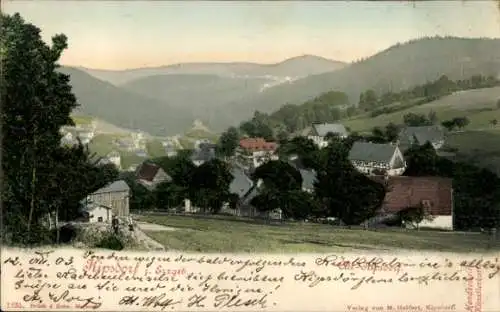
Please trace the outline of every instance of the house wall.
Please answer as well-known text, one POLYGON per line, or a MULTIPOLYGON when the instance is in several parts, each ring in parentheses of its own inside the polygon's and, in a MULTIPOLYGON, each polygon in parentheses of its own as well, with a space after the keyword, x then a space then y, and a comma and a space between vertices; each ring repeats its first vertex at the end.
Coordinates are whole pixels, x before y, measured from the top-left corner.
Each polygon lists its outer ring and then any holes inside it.
POLYGON ((96 207, 90 211, 89 212, 89 222, 95 223, 96 222, 101 222, 110 223, 112 218, 110 209, 108 209, 104 207, 96 207), (102 218, 102 221, 99 220, 99 218, 102 218))
POLYGON ((453 230, 453 217, 451 216, 435 216, 432 221, 425 220, 420 223, 418 227, 425 227, 432 228, 449 230, 453 230))
POLYGON ((94 203, 103 205, 112 208, 112 214, 119 216, 129 216, 129 191, 123 191, 121 192, 113 192, 94 194, 89 195, 88 199, 93 201, 94 203))
POLYGON ((153 185, 159 184, 160 183, 164 181, 168 178, 168 176, 163 169, 160 168, 155 176, 153 180, 153 185))

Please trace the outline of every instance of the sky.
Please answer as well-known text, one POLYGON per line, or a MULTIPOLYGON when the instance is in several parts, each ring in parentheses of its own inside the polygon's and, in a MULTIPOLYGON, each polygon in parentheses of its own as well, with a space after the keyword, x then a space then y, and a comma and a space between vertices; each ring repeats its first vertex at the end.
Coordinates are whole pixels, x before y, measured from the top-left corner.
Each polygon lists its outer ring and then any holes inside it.
POLYGON ((397 43, 424 36, 447 35, 462 37, 500 37, 500 5, 493 0, 412 2, 408 1, 377 2, 349 1, 248 1, 86 1, 8 0, 2 2, 2 11, 8 15, 18 11, 25 20, 39 27, 46 42, 55 34, 62 33, 68 36, 69 46, 61 58, 60 64, 103 69, 121 69, 157 66, 189 62, 243 62, 276 63, 291 57, 303 55, 316 55, 336 60, 348 62, 370 56, 397 43))

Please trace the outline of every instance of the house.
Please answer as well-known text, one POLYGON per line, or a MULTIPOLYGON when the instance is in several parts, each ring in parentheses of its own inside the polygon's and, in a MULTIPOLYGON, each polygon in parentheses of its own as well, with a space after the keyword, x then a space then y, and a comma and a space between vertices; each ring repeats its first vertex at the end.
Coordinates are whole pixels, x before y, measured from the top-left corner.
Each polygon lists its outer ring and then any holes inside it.
POLYGON ((245 162, 250 162, 254 169, 258 167, 269 160, 278 160, 279 158, 276 152, 279 145, 275 142, 268 142, 262 138, 245 138, 240 140, 238 150, 239 156, 245 158, 245 162))
POLYGON ((101 205, 94 203, 87 203, 87 204, 82 211, 85 216, 85 218, 88 222, 92 223, 101 222, 107 223, 111 223, 111 221, 113 216, 111 207, 109 207, 101 205))
POLYGON ((199 166, 204 163, 214 159, 216 158, 215 148, 215 144, 207 143, 203 143, 198 146, 198 147, 199 148, 194 150, 191 156, 191 161, 197 166, 199 166))
POLYGON ((80 140, 82 143, 83 144, 88 144, 93 139, 94 135, 94 131, 89 129, 76 129, 76 135, 80 140))
POLYGON ((205 144, 209 144, 212 142, 208 139, 204 138, 205 139, 199 139, 194 142, 194 149, 200 149, 201 145, 205 144))
POLYGON ((71 132, 62 132, 63 136, 61 139, 61 145, 66 146, 72 146, 79 143, 78 142, 77 140, 76 140, 71 132))
POLYGON ((403 155, 397 145, 387 144, 381 144, 357 141, 353 144, 348 157, 355 168, 359 171, 368 175, 390 175, 388 176, 402 175, 406 168, 406 163, 403 155))
POLYGON ((84 204, 85 210, 90 213, 89 218, 92 219, 93 214, 97 221, 95 222, 106 222, 110 220, 112 216, 124 217, 129 216, 129 203, 130 189, 126 182, 122 180, 113 182, 104 187, 99 189, 86 197, 84 204), (98 221, 101 217, 103 221, 98 221))
POLYGON ((146 147, 145 137, 144 133, 139 130, 137 131, 136 131, 131 134, 132 142, 133 146, 135 150, 144 150, 146 147))
POLYGON ((150 190, 154 190, 157 185, 165 181, 171 181, 172 179, 162 168, 155 164, 147 162, 144 162, 137 168, 136 173, 137 182, 144 186, 150 190))
POLYGON ((317 123, 312 125, 307 137, 311 140, 318 146, 321 148, 326 147, 328 144, 327 134, 331 133, 337 135, 342 139, 347 137, 348 133, 344 125, 340 124, 328 123, 317 123))
POLYGON ((116 151, 111 151, 106 157, 109 161, 109 162, 113 164, 119 169, 121 169, 121 155, 116 151))
POLYGON ((388 190, 381 208, 378 215, 387 217, 394 216, 405 209, 413 207, 423 207, 426 213, 430 215, 432 220, 424 220, 418 225, 421 227, 426 227, 453 230, 453 196, 452 179, 439 177, 409 177, 405 176, 385 177, 371 177, 375 180, 386 185, 388 190))
POLYGON ((441 127, 437 126, 419 126, 417 127, 407 127, 401 130, 398 137, 398 143, 400 148, 403 152, 410 148, 413 145, 423 145, 430 141, 435 150, 439 150, 443 146, 445 141, 445 137, 444 132, 441 127))

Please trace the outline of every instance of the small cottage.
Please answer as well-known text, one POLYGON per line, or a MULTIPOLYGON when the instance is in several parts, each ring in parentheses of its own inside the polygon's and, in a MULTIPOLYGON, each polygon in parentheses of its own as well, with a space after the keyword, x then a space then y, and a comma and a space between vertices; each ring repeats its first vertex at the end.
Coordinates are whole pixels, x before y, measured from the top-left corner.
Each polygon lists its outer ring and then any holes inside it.
POLYGON ((171 181, 172 179, 161 167, 155 164, 147 162, 143 162, 136 170, 136 176, 138 183, 144 186, 150 190, 154 190, 157 185, 165 181, 171 181))
POLYGON ((330 133, 336 135, 340 138, 345 138, 349 135, 344 125, 340 124, 328 123, 317 123, 312 125, 307 137, 315 143, 318 147, 322 148, 327 146, 328 142, 327 135, 330 133))
POLYGON ((93 223, 102 222, 107 223, 111 223, 112 218, 113 216, 111 207, 109 207, 93 203, 87 203, 83 211, 87 218, 88 222, 93 223))
POLYGON ((386 175, 393 176, 402 175, 406 168, 406 163, 403 155, 398 147, 398 146, 390 144, 381 144, 366 142, 360 142, 358 141, 353 144, 348 157, 355 168, 359 171, 368 175, 386 175))

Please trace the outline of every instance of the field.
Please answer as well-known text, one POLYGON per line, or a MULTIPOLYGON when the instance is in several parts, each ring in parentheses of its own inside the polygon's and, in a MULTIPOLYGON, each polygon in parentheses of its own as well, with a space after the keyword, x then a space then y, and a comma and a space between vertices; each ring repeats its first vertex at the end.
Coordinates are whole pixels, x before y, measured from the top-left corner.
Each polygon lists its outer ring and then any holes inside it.
POLYGON ((487 168, 500 175, 500 127, 497 129, 473 131, 468 131, 453 133, 447 136, 445 146, 449 148, 457 149, 457 159, 471 162, 483 167, 487 168))
POLYGON ((412 107, 402 111, 371 117, 367 114, 340 121, 345 125, 351 128, 352 131, 364 132, 369 131, 374 127, 378 126, 383 127, 391 122, 398 124, 403 123, 403 116, 409 113, 423 114, 427 115, 430 111, 434 111, 440 121, 462 116, 466 116, 470 119, 470 123, 467 128, 470 129, 481 129, 489 127, 489 121, 493 119, 500 120, 500 109, 496 107, 496 102, 500 95, 500 87, 472 90, 458 92, 440 99, 423 105, 412 107))
POLYGON ((73 121, 76 125, 87 125, 91 124, 91 123, 93 119, 92 117, 83 115, 73 115, 71 117, 73 121))
POLYGON ((182 216, 152 215, 136 217, 137 220, 159 224, 176 228, 176 231, 147 231, 146 233, 170 250, 178 250, 194 252, 281 252, 285 253, 302 252, 311 252, 386 251, 406 249, 460 252, 475 252, 500 250, 500 241, 495 242, 488 236, 483 234, 431 231, 414 231, 398 229, 390 230, 380 230, 342 229, 333 227, 329 225, 302 223, 265 224, 251 219, 238 219, 230 217, 209 218, 182 216))
MULTIPOLYGON (((122 168, 126 169, 127 168, 132 165, 138 164, 143 162, 145 158, 137 156, 135 152, 131 152, 118 149, 119 148, 112 143, 117 138, 124 136, 117 134, 113 135, 109 134, 97 134, 89 144, 89 148, 91 152, 95 153, 99 156, 105 156, 112 151, 115 150, 119 152, 122 158, 121 161, 122 168)), ((159 140, 153 140, 148 142, 146 146, 148 152, 151 157, 157 157, 164 156, 165 154, 164 150, 159 140)))

